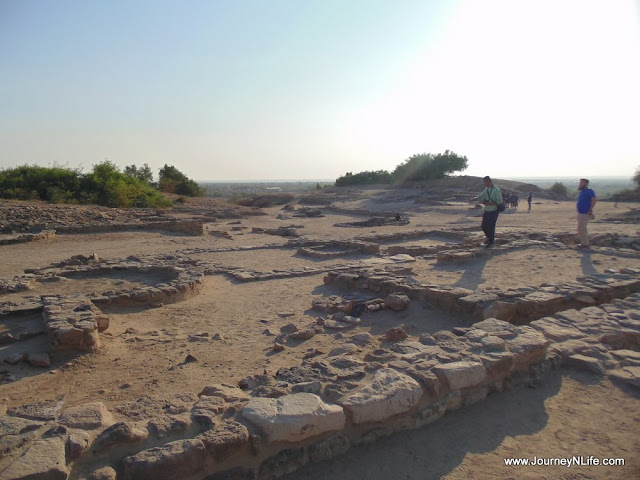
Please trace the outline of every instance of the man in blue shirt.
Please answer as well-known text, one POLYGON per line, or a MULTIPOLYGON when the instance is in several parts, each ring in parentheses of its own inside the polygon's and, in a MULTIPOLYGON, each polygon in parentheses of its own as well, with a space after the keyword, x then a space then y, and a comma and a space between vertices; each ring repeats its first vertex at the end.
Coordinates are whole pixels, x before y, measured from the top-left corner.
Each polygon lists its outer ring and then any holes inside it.
POLYGON ((588 223, 593 217, 593 210, 597 202, 597 197, 592 189, 588 188, 589 180, 585 179, 580 179, 578 189, 580 193, 579 193, 577 201, 578 225, 577 229, 580 240, 580 244, 577 248, 590 249, 587 227, 588 223))

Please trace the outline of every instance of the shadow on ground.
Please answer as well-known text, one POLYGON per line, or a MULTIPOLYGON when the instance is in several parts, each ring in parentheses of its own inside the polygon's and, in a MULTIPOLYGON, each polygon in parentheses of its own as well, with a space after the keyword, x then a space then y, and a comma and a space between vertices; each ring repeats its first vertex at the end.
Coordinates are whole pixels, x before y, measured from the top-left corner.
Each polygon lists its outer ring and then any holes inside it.
POLYGON ((344 455, 329 461, 311 464, 283 479, 288 480, 310 480, 333 479, 360 480, 365 479, 396 480, 403 479, 418 480, 439 479, 460 465, 468 453, 485 453, 494 450, 508 437, 534 434, 547 426, 548 416, 545 406, 545 400, 558 394, 562 384, 562 375, 555 373, 549 377, 536 389, 520 386, 505 392, 493 394, 484 401, 444 417, 433 424, 420 429, 396 434, 375 443, 354 448, 344 455))

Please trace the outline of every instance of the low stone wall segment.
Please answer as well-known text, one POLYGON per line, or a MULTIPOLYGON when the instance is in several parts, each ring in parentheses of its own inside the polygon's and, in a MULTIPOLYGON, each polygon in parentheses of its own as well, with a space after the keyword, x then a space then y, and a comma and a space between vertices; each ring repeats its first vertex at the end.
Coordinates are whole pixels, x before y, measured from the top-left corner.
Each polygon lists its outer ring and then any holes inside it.
MULTIPOLYGON (((0 460, 0 478, 7 479, 32 475, 36 478, 97 478, 98 473, 108 472, 111 478, 129 480, 142 478, 198 480, 218 478, 263 479, 277 478, 310 462, 322 461, 347 452, 350 448, 397 432, 420 427, 514 385, 544 380, 545 374, 560 367, 582 368, 640 388, 640 294, 636 293, 603 305, 567 310, 520 327, 491 317, 455 333, 445 331, 395 342, 369 336, 369 348, 307 360, 298 366, 280 369, 275 375, 262 374, 244 378, 236 385, 208 385, 198 395, 186 394, 143 398, 109 409, 97 402, 66 408, 63 402, 45 402, 12 408, 0 420, 4 458, 0 460)), ((363 346, 362 337, 354 334, 353 341, 363 346)))
POLYGON ((56 234, 56 230, 43 230, 38 233, 26 233, 15 236, 11 236, 8 238, 0 238, 0 245, 11 245, 20 243, 24 243, 45 241, 49 241, 55 239, 56 234))

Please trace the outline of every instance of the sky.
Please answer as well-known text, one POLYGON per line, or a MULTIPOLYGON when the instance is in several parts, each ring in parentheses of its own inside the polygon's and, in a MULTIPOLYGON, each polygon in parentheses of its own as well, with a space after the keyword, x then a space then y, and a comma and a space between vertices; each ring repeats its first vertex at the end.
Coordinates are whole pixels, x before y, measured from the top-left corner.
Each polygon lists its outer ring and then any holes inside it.
POLYGON ((604 176, 631 176, 640 165, 640 0, 271 0, 103 0, 0 0, 0 169, 29 164, 88 169, 106 159, 119 166, 148 164, 156 173, 166 163, 199 181, 328 179, 365 170, 391 170, 414 154, 450 151, 468 157, 469 167, 463 174, 495 177, 604 176))

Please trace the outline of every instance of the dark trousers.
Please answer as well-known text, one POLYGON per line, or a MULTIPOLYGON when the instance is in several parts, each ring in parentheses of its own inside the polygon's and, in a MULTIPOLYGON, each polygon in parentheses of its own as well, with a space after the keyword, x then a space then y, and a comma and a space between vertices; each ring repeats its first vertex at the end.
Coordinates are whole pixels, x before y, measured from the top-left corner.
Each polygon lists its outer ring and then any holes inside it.
POLYGON ((499 215, 499 211, 494 211, 490 212, 484 211, 483 215, 481 227, 486 236, 489 241, 489 243, 493 243, 495 239, 495 235, 496 223, 499 215))

